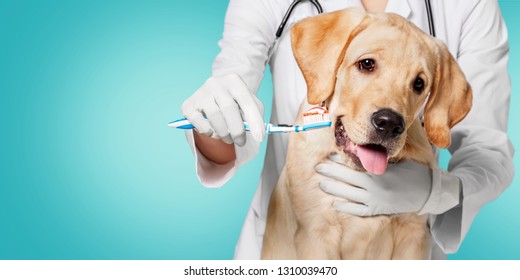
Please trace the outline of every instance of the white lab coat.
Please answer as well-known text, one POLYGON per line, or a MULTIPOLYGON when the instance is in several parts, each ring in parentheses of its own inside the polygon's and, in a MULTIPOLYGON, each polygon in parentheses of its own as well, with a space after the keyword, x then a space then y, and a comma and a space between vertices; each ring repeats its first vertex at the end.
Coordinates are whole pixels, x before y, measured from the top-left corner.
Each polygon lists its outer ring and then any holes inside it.
MULTIPOLYGON (((452 253, 457 251, 475 216, 482 206, 498 197, 512 181, 513 171, 512 159, 514 150, 506 133, 510 94, 510 82, 507 70, 508 54, 507 32, 496 0, 468 0, 462 1, 444 0, 432 0, 432 9, 437 37, 446 43, 450 51, 457 59, 473 89, 474 99, 473 107, 467 118, 452 130, 451 159, 448 170, 460 178, 463 186, 463 199, 460 205, 441 215, 433 216, 430 220, 433 253, 432 259, 445 258, 445 253, 452 253)), ((292 0, 231 0, 226 15, 224 33, 220 43, 221 51, 213 64, 213 75, 218 76, 235 73, 240 76, 252 92, 256 93, 263 76, 266 63, 270 64, 274 89, 271 123, 294 123, 299 106, 306 94, 306 84, 291 52, 289 28, 295 21, 318 14, 309 1, 304 1, 296 7, 287 24, 283 34, 276 44, 274 34, 292 0)), ((258 187, 245 221, 235 252, 235 259, 259 259, 270 197, 285 162, 288 138, 285 134, 269 135, 263 170, 258 187)), ((245 147, 236 147, 237 160, 228 164, 217 165, 207 160, 194 148, 192 132, 187 132, 187 137, 196 157, 196 171, 202 184, 208 187, 221 187, 232 177, 240 166, 250 160, 258 153, 259 145, 248 135, 245 147)), ((385 12, 394 12, 406 18, 428 33, 428 24, 424 0, 390 0, 385 12)), ((447 191, 454 187, 442 179, 442 170, 433 173, 432 194, 425 207, 433 209, 441 207, 447 191)), ((361 5, 360 0, 320 0, 325 12, 361 5)))

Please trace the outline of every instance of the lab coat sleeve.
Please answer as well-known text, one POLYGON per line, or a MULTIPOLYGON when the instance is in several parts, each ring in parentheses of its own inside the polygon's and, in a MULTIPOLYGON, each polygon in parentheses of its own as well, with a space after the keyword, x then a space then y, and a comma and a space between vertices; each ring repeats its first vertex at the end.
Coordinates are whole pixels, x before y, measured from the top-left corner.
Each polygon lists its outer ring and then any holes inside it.
POLYGON ((444 213, 433 217, 431 228, 432 236, 445 253, 453 253, 457 251, 481 207, 495 199, 511 184, 514 172, 512 159, 514 150, 507 133, 509 104, 511 89, 507 66, 509 55, 507 32, 497 1, 493 0, 480 0, 469 13, 463 25, 458 56, 458 61, 473 89, 473 106, 466 119, 452 129, 452 143, 449 150, 452 155, 448 168, 449 173, 461 179, 448 183, 441 179, 437 180, 433 188, 441 189, 456 188, 458 183, 462 186, 461 201, 458 206, 444 213))
MULTIPOLYGON (((262 79, 265 68, 269 57, 269 53, 275 41, 276 24, 280 22, 283 15, 284 7, 289 5, 289 1, 257 0, 231 0, 226 13, 223 36, 219 43, 221 51, 216 58, 213 65, 213 75, 218 77, 236 73, 243 81, 249 89, 251 93, 256 94, 262 79)), ((235 145, 236 160, 224 165, 215 164, 204 157, 194 146, 193 131, 186 131, 186 137, 195 156, 196 173, 202 184, 207 187, 219 187, 225 184, 236 172, 239 167, 251 159, 258 153, 259 143, 254 140, 249 133, 246 133, 246 144, 242 147, 235 145)), ((261 113, 263 116, 263 107, 261 106, 261 113)))

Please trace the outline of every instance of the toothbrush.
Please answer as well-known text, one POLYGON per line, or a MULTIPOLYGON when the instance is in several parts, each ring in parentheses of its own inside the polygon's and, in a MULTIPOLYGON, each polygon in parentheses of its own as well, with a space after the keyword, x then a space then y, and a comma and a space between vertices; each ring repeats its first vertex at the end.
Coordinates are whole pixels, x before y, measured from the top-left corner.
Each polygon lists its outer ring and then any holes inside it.
MULTIPOLYGON (((329 113, 326 108, 317 106, 310 109, 303 114, 303 125, 300 126, 298 125, 293 126, 293 125, 280 124, 276 125, 268 123, 269 124, 265 124, 266 132, 268 134, 278 133, 299 132, 322 128, 326 127, 330 127, 332 123, 330 119, 329 113)), ((182 118, 168 123, 168 126, 180 129, 193 129, 194 127, 186 118, 182 118)), ((248 123, 244 121, 244 127, 246 131, 250 130, 248 123)))

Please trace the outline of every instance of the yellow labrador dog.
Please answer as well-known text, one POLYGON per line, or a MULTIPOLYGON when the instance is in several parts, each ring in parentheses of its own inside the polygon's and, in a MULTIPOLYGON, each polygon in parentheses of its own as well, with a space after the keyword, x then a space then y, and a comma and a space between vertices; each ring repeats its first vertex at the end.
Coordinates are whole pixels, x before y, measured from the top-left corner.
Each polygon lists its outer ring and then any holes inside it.
POLYGON ((395 14, 370 14, 361 9, 354 8, 321 15, 300 21, 292 27, 291 34, 293 52, 306 81, 308 90, 307 101, 302 106, 296 124, 302 124, 301 114, 316 104, 325 103, 330 111, 333 124, 331 128, 291 134, 286 164, 271 198, 262 252, 262 259, 426 259, 430 257, 430 241, 426 215, 408 214, 359 217, 338 212, 331 207, 337 198, 323 192, 319 187, 320 175, 315 172, 315 166, 334 153, 339 153, 351 169, 378 174, 384 173, 389 162, 397 162, 404 159, 413 160, 433 167, 436 163, 431 145, 444 148, 450 145, 450 128, 463 119, 470 110, 472 101, 471 89, 461 70, 443 43, 429 36, 405 19, 395 14), (419 116, 425 102, 423 124, 419 116))

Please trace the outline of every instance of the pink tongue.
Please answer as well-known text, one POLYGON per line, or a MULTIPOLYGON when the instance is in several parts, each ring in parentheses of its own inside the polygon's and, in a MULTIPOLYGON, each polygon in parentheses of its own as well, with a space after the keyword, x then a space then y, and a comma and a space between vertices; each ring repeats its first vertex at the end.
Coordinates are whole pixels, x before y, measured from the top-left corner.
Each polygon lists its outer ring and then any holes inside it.
POLYGON ((364 168, 369 172, 374 174, 379 175, 383 174, 386 170, 387 166, 387 154, 385 151, 369 148, 361 145, 357 147, 356 154, 360 160, 364 168))

